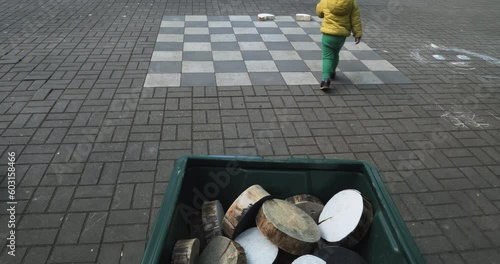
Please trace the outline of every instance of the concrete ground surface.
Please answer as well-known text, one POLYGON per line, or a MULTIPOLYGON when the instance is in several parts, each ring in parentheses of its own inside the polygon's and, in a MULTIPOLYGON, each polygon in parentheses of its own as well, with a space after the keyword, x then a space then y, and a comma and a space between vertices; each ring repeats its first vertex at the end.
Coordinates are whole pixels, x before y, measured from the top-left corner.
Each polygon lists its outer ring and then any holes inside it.
POLYGON ((406 84, 338 85, 329 93, 320 92, 316 85, 173 87, 144 87, 163 16, 206 15, 210 16, 255 15, 261 12, 284 16, 314 12, 316 2, 311 0, 111 1, 52 1, 0 0, 0 172, 0 237, 0 263, 139 263, 167 185, 173 161, 186 153, 266 156, 356 159, 371 161, 377 166, 400 212, 428 263, 500 263, 500 83, 500 38, 499 3, 492 0, 466 1, 360 0, 365 43, 413 82, 406 84), (16 157, 16 257, 8 256, 8 226, 8 152, 16 157))

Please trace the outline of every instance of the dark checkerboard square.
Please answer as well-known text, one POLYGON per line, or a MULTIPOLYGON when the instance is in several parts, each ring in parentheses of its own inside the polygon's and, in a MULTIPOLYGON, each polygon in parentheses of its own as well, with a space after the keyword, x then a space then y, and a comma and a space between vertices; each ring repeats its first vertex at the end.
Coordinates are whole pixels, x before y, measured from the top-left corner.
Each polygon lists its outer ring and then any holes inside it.
POLYGON ((183 43, 181 42, 157 42, 155 46, 155 51, 182 51, 183 49, 183 43))
POLYGON ((249 73, 249 76, 251 81, 253 85, 286 85, 286 83, 282 76, 279 72, 274 72, 272 73, 249 73))
POLYGON ((276 60, 275 63, 277 66, 279 71, 282 72, 309 72, 310 70, 308 66, 302 61, 296 60, 286 60, 280 61, 276 60))
POLYGON ((245 64, 244 61, 215 61, 214 64, 215 72, 218 73, 223 73, 242 72, 247 72, 247 69, 245 64))
POLYGON ((183 60, 186 61, 211 61, 213 60, 212 53, 211 51, 184 51, 183 54, 183 60))
POLYGON ((184 35, 184 42, 211 42, 210 35, 184 35))
POLYGON ((185 27, 208 27, 208 22, 204 21, 186 21, 185 23, 185 27))
POLYGON ((272 57, 269 51, 244 51, 240 52, 242 53, 243 60, 272 60, 272 57))
POLYGON ((384 60, 383 58, 374 51, 372 50, 362 50, 358 51, 352 50, 354 51, 349 51, 359 60, 384 60))
POLYGON ((341 60, 338 66, 339 70, 346 72, 369 71, 369 69, 361 62, 357 60, 341 60))
POLYGON ((183 34, 184 32, 184 28, 180 27, 161 27, 159 31, 159 34, 183 34))
POLYGON ((167 62, 151 62, 149 66, 148 73, 180 73, 181 71, 182 66, 182 62, 178 61, 169 61, 167 62))
POLYGON ((237 42, 219 42, 217 43, 212 43, 212 45, 211 46, 213 51, 236 51, 240 50, 240 47, 237 42))
POLYGON ((303 28, 304 31, 308 34, 321 34, 320 29, 318 28, 303 28))
POLYGON ((230 21, 229 16, 208 16, 208 21, 230 21))
POLYGON ((263 41, 261 35, 259 34, 237 34, 236 37, 237 41, 240 42, 261 42, 263 41))
POLYGON ((295 22, 283 22, 278 21, 275 23, 279 26, 277 27, 301 27, 295 22))
POLYGON ((254 23, 249 21, 231 21, 232 26, 235 27, 255 27, 254 23))
POLYGON ((321 51, 302 50, 301 50, 298 50, 297 52, 302 59, 305 60, 321 60, 322 58, 322 56, 321 51))
POLYGON ((266 42, 265 44, 269 51, 270 50, 292 50, 294 49, 292 45, 288 42, 266 42))
POLYGON ((285 37, 291 42, 314 42, 312 38, 308 35, 291 35, 289 34, 285 37))
POLYGON ((257 30, 259 33, 260 34, 283 34, 281 30, 278 28, 257 28, 257 30))
POLYGON ((234 34, 233 28, 229 27, 212 27, 214 28, 209 28, 209 33, 212 34, 234 34))
POLYGON ((181 78, 181 86, 214 86, 216 85, 215 74, 213 73, 182 73, 181 78))

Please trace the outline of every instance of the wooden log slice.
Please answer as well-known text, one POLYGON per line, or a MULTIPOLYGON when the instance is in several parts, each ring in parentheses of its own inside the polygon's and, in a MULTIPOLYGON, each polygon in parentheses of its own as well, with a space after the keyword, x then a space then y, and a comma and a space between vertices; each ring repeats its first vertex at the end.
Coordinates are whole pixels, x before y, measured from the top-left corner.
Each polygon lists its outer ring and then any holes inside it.
POLYGON ((326 262, 322 259, 313 255, 303 255, 291 263, 294 264, 327 264, 327 262, 326 262))
POLYGON ((203 227, 202 218, 200 213, 196 213, 198 214, 192 214, 189 218, 188 226, 189 228, 189 237, 193 239, 193 238, 197 238, 199 240, 200 246, 200 250, 202 250, 206 247, 207 243, 203 229, 203 227))
POLYGON ((294 204, 305 212, 310 216, 311 216, 316 223, 318 222, 319 218, 320 215, 324 207, 324 206, 320 199, 314 196, 306 194, 300 194, 302 195, 297 195, 287 198, 286 201, 288 201, 294 204))
POLYGON ((213 239, 212 240, 203 251, 201 255, 199 260, 199 264, 214 264, 218 263, 225 264, 247 264, 245 253, 243 248, 237 242, 233 241, 228 238, 222 236, 218 236, 213 239))
POLYGON ((223 231, 225 235, 232 239, 239 235, 243 231, 251 227, 255 226, 255 217, 263 202, 271 198, 271 195, 260 186, 258 185, 253 185, 245 190, 233 203, 227 211, 224 217, 223 226, 223 231))
POLYGON ((341 247, 333 246, 329 246, 331 247, 326 247, 321 249, 314 253, 314 255, 324 260, 328 264, 367 264, 367 262, 357 253, 349 249, 341 247))
POLYGON ((200 240, 196 239, 189 239, 181 240, 177 241, 174 246, 172 259, 171 264, 197 264, 199 256, 200 248, 200 240))
POLYGON ((234 240, 243 247, 247 260, 247 264, 252 264, 273 263, 276 259, 279 251, 278 247, 265 237, 257 227, 253 227, 241 233, 241 234, 234 240))
POLYGON ((323 239, 330 243, 335 243, 345 247, 351 248, 358 244, 361 241, 368 231, 373 219, 373 212, 372 205, 362 196, 360 192, 356 190, 349 189, 347 190, 343 190, 332 197, 325 206, 319 218, 319 227, 321 231, 321 235, 323 239))
POLYGON ((217 199, 216 201, 204 202, 202 206, 202 220, 205 237, 208 243, 214 238, 218 236, 222 236, 222 222, 224 217, 224 213, 223 208, 220 202, 217 199))
POLYGON ((266 237, 281 249, 293 255, 302 255, 310 253, 314 248, 321 237, 321 233, 317 225, 312 218, 299 208, 291 203, 280 199, 273 199, 265 202, 260 209, 256 219, 257 226, 266 237))

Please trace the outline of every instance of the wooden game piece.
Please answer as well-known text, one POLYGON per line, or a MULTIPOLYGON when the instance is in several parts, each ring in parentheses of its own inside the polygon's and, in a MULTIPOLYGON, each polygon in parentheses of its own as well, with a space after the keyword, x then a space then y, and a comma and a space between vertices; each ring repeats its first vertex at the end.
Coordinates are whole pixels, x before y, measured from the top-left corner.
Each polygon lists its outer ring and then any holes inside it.
POLYGON ((320 199, 314 196, 306 194, 300 194, 302 195, 297 195, 287 198, 286 201, 288 201, 294 204, 305 212, 310 216, 311 216, 316 223, 318 222, 319 218, 320 215, 324 207, 324 206, 320 199))
POLYGON ((218 236, 213 239, 212 240, 203 251, 200 257, 199 264, 212 264, 216 263, 233 264, 247 264, 245 253, 243 248, 236 242, 226 237, 222 236, 218 236))
POLYGON ((222 223, 224 216, 224 212, 221 204, 217 199, 216 201, 204 202, 202 206, 202 220, 205 237, 208 243, 214 238, 222 235, 222 223))
POLYGON ((263 202, 271 198, 271 195, 259 185, 253 185, 244 191, 233 203, 227 211, 224 217, 223 224, 223 231, 225 235, 232 239, 239 235, 243 231, 250 227, 255 226, 255 217, 263 202))
POLYGON ((316 247, 316 242, 320 240, 321 234, 318 226, 311 217, 299 208, 291 203, 280 199, 275 199, 264 202, 256 218, 257 225, 261 232, 271 241, 281 249, 293 255, 301 255, 310 253, 316 247))

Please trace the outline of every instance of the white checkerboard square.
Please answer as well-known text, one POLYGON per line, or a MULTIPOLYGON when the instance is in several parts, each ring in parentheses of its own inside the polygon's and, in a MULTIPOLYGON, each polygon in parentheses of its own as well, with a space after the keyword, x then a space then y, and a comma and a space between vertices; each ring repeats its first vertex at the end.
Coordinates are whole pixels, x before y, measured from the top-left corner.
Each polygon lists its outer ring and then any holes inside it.
POLYGON ((282 34, 291 35, 305 35, 307 34, 302 28, 298 27, 292 27, 290 28, 284 27, 279 29, 284 33, 282 34))
POLYGON ((182 73, 213 73, 215 72, 214 67, 214 65, 212 61, 183 61, 182 66, 182 73))
POLYGON ((259 34, 256 28, 246 27, 234 27, 233 30, 235 34, 259 34))
POLYGON ((240 50, 245 51, 254 51, 263 50, 267 50, 267 48, 264 42, 239 42, 240 50))
POLYGON ((254 21, 254 23, 255 27, 260 28, 277 28, 278 26, 275 22, 271 21, 254 21))
POLYGON ((219 28, 223 27, 224 28, 228 28, 232 27, 231 22, 227 21, 209 21, 208 24, 209 28, 219 28))
POLYGON ((225 61, 244 60, 240 51, 212 51, 212 53, 214 61, 225 61))
POLYGON ((253 20, 252 19, 250 16, 244 15, 230 15, 229 17, 230 21, 245 21, 249 22, 253 20))
POLYGON ((301 58, 297 52, 296 51, 286 50, 271 50, 270 53, 274 61, 275 60, 301 60, 301 58))
POLYGON ((286 42, 289 40, 284 36, 286 35, 280 34, 261 34, 261 36, 264 42, 286 42))
POLYGON ((260 60, 258 61, 245 61, 245 64, 247 68, 248 72, 278 72, 278 69, 274 61, 270 60, 260 60))
POLYGON ((188 16, 185 16, 185 21, 197 22, 204 21, 208 21, 208 19, 206 15, 192 15, 188 16))
POLYGON ((152 57, 151 61, 182 61, 182 51, 154 51, 152 55, 152 57))
POLYGON ((210 34, 211 42, 236 42, 236 36, 233 34, 210 34))
POLYGON ((209 33, 209 29, 207 28, 194 28, 186 27, 184 33, 184 34, 189 35, 208 35, 209 33))
POLYGON ((291 43, 295 50, 301 50, 306 51, 311 50, 309 51, 321 50, 321 48, 314 42, 291 42, 291 43))
POLYGON ((185 42, 184 45, 183 50, 186 51, 211 51, 211 43, 209 42, 185 42))

